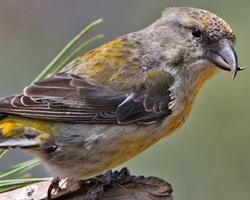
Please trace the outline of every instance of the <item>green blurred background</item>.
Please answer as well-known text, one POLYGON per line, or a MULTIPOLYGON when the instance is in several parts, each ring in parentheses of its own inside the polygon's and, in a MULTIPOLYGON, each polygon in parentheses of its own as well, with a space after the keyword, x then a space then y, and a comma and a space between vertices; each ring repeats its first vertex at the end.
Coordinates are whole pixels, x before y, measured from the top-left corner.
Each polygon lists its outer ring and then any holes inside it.
MULTIPOLYGON (((207 83, 196 101, 191 115, 183 128, 170 137, 158 143, 126 164, 134 174, 149 176, 159 176, 170 182, 174 189, 174 197, 178 200, 233 200, 237 199, 244 200, 250 200, 250 119, 250 88, 250 68, 243 72, 233 81, 230 73, 222 72, 215 78, 207 83)), ((202 8, 213 11, 228 21, 237 34, 237 49, 240 65, 248 68, 250 55, 249 39, 250 35, 250 0, 222 0, 218 1, 204 0, 195 1, 191 0, 168 1, 164 0, 101 0, 44 0, 40 1, 28 0, 0 0, 0 96, 4 96, 21 91, 23 87, 29 83, 71 38, 89 23, 100 17, 104 18, 104 23, 96 29, 94 33, 104 33, 106 36, 103 42, 122 34, 142 29, 157 19, 164 8, 170 6, 189 6, 202 8)), ((0 163, 0 169, 30 158, 18 152, 12 151, 0 163)), ((41 166, 31 172, 37 177, 46 176, 45 172, 41 166)))

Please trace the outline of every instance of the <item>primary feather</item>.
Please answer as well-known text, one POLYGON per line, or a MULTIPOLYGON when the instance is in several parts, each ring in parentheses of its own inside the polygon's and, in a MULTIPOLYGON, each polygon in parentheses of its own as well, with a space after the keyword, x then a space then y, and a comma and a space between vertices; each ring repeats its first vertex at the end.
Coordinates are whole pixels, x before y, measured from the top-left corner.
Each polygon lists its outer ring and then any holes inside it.
POLYGON ((158 95, 152 95, 145 93, 141 94, 133 94, 129 95, 128 93, 115 91, 107 87, 86 81, 86 79, 82 77, 74 75, 57 75, 57 76, 46 79, 33 84, 25 88, 24 93, 19 95, 5 98, 0 101, 0 112, 8 114, 19 115, 27 117, 58 121, 92 123, 130 123, 134 122, 143 123, 151 123, 164 117, 170 113, 167 105, 168 105, 167 99, 162 98, 158 95), (151 105, 152 109, 148 109, 151 105))

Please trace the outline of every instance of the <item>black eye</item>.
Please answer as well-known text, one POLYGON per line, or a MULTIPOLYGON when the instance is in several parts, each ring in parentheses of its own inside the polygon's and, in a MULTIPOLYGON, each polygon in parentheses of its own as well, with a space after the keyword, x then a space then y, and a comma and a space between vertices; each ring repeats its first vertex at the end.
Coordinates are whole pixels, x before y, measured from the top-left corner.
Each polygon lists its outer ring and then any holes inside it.
POLYGON ((202 34, 201 30, 196 27, 193 27, 192 30, 192 35, 197 38, 199 38, 202 34))

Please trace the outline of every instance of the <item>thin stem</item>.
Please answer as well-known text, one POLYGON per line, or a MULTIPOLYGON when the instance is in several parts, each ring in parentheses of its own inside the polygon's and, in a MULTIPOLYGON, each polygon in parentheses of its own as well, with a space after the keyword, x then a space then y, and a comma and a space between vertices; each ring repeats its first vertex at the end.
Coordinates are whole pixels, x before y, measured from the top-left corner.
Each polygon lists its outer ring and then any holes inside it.
POLYGON ((85 28, 69 42, 58 54, 48 65, 35 79, 33 82, 35 82, 44 78, 48 75, 52 68, 54 68, 58 63, 70 50, 78 41, 90 31, 103 21, 103 19, 98 19, 90 24, 85 28))
POLYGON ((19 164, 12 167, 13 168, 5 172, 0 174, 0 179, 2 179, 11 175, 15 174, 19 172, 22 172, 35 167, 36 166, 40 165, 41 162, 39 160, 33 159, 34 160, 27 161, 19 164))
POLYGON ((103 34, 99 34, 99 35, 94 36, 90 39, 81 45, 74 51, 65 59, 57 66, 55 70, 53 70, 51 74, 54 75, 56 74, 66 65, 76 57, 78 56, 80 52, 81 52, 88 46, 94 42, 103 38, 104 36, 103 34))
POLYGON ((0 150, 0 159, 6 154, 8 150, 0 150))

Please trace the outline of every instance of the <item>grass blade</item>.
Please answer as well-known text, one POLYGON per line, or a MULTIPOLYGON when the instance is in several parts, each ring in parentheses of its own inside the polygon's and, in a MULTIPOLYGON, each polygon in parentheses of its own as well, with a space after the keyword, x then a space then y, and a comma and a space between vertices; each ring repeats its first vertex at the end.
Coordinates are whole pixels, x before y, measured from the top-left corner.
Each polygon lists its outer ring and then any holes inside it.
POLYGON ((90 39, 85 42, 81 45, 68 56, 66 57, 68 58, 64 59, 62 63, 57 66, 55 70, 50 74, 54 75, 57 74, 61 69, 76 57, 88 46, 93 43, 97 41, 98 40, 102 39, 104 36, 103 34, 99 34, 99 35, 94 36, 90 39))
POLYGON ((8 151, 9 150, 4 150, 0 149, 0 160, 8 151))
POLYGON ((42 79, 46 77, 49 73, 58 63, 70 50, 78 41, 90 31, 103 21, 103 19, 98 19, 90 24, 85 28, 69 42, 58 54, 45 68, 35 79, 33 82, 35 82, 42 79))
POLYGON ((18 175, 26 173, 27 171, 39 165, 41 161, 34 159, 33 160, 27 161, 13 166, 9 169, 0 173, 0 179, 9 178, 7 177, 11 178, 9 177, 15 178, 13 177, 18 177, 18 175))

